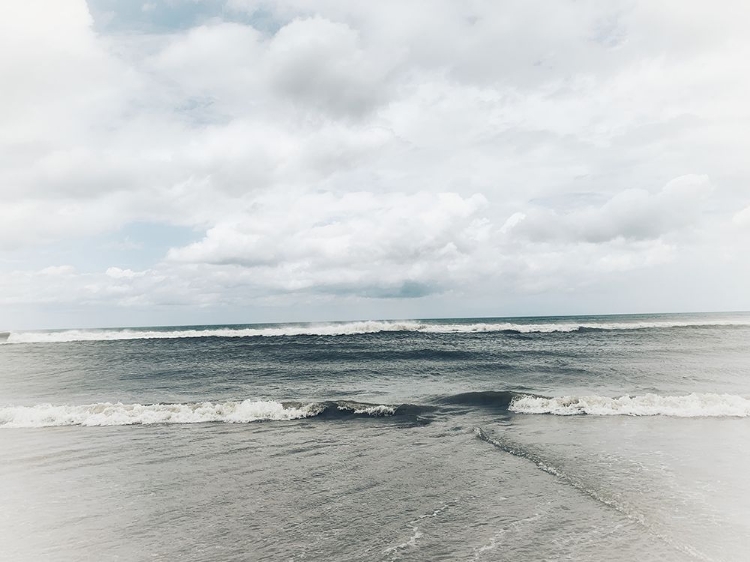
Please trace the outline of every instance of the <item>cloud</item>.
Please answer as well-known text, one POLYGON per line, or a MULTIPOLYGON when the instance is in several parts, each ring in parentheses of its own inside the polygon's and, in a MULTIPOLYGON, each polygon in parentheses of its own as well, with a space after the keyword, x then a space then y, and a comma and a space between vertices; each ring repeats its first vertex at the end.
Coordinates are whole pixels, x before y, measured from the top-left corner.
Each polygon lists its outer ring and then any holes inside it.
POLYGON ((116 279, 133 279, 138 277, 142 277, 148 273, 148 271, 134 271, 130 269, 124 269, 117 267, 110 267, 106 270, 105 274, 109 277, 116 279))
POLYGON ((465 275, 464 264, 473 260, 479 245, 486 240, 486 221, 478 214, 487 202, 480 194, 465 198, 454 193, 376 194, 369 192, 356 192, 340 195, 327 193, 285 197, 266 197, 254 202, 246 214, 230 223, 221 223, 209 230, 203 240, 169 252, 168 259, 173 262, 223 266, 232 265, 251 270, 254 284, 271 290, 340 292, 349 294, 418 296, 449 285, 453 274, 465 275))
POLYGON ((365 53, 362 48, 358 33, 345 24, 335 22, 319 17, 305 19, 297 19, 281 28, 269 43, 266 63, 273 92, 288 99, 308 111, 322 111, 336 115, 360 116, 374 109, 386 96, 384 85, 388 69, 387 64, 372 53, 365 53))
POLYGON ((60 266, 50 266, 43 269, 38 273, 46 276, 70 276, 76 273, 76 271, 74 267, 70 265, 62 265, 60 266))
POLYGON ((732 218, 732 223, 736 225, 741 227, 745 227, 750 226, 750 205, 749 205, 735 214, 732 218))
POLYGON ((617 194, 600 206, 588 206, 575 208, 566 212, 559 212, 553 209, 532 208, 524 214, 516 213, 506 221, 503 230, 536 242, 577 241, 601 243, 617 239, 632 240, 652 240, 694 224, 700 219, 706 202, 713 189, 707 176, 687 175, 670 180, 659 193, 653 194, 644 189, 627 189, 617 194))
POLYGON ((5 87, 0 92, 0 279, 5 299, 41 306, 52 301, 146 307, 148 303, 212 306, 293 299, 297 307, 320 298, 365 300, 412 299, 450 306, 464 298, 496 308, 516 295, 545 294, 548 301, 595 286, 606 294, 615 276, 641 271, 644 291, 668 271, 706 270, 718 255, 730 267, 724 277, 746 278, 738 259, 746 231, 750 77, 738 72, 750 55, 745 26, 747 3, 651 2, 577 3, 420 1, 375 3, 238 0, 181 8, 169 2, 148 2, 148 11, 122 9, 105 16, 82 1, 60 4, 38 1, 5 3, 0 9, 0 48, 13 55, 0 60, 5 87), (94 241, 138 222, 185 227, 203 238, 141 264, 93 253, 94 241), (53 248, 66 247, 76 270, 66 273, 61 289, 40 269, 57 266, 53 248))

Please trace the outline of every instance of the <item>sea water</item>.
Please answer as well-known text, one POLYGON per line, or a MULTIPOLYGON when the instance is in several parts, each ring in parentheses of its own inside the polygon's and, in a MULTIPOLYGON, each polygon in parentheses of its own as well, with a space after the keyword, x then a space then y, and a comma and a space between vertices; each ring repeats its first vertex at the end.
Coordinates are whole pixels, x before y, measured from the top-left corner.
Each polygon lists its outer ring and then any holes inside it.
POLYGON ((592 560, 750 560, 750 314, 706 314, 545 318, 438 320, 12 332, 0 346, 0 560, 592 560))

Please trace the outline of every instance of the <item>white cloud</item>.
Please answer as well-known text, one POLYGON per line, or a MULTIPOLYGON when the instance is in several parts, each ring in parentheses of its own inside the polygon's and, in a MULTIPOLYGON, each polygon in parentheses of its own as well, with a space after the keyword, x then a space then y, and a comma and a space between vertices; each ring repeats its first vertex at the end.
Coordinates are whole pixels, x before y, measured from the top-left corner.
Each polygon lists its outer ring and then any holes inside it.
POLYGON ((117 267, 110 267, 106 270, 105 274, 109 277, 116 279, 133 279, 138 277, 142 277, 148 273, 148 271, 134 271, 130 269, 124 269, 117 267))
POLYGON ((732 217, 732 221, 735 225, 743 227, 750 226, 750 204, 746 207, 738 212, 732 217))
POLYGON ((60 266, 50 266, 43 269, 39 272, 41 275, 52 276, 70 276, 76 273, 76 271, 74 267, 70 265, 62 265, 60 266))

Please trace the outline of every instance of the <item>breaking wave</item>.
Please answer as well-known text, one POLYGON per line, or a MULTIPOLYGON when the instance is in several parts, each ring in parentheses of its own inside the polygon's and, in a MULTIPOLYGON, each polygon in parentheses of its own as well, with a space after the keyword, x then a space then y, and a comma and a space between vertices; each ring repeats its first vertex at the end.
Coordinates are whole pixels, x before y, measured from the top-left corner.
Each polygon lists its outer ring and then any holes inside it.
POLYGON ((314 417, 333 418, 399 416, 415 416, 421 412, 420 408, 409 405, 390 405, 349 402, 318 402, 306 403, 244 400, 240 401, 169 404, 127 404, 106 402, 86 405, 63 405, 41 404, 30 406, 16 406, 0 407, 0 428, 30 428, 64 426, 112 426, 166 424, 189 424, 214 422, 227 423, 246 423, 262 421, 287 421, 314 417))
POLYGON ((294 324, 248 327, 211 327, 140 329, 117 329, 34 331, 3 333, 0 342, 11 343, 57 343, 81 341, 101 341, 147 339, 170 339, 216 337, 232 338, 302 336, 340 336, 389 332, 415 332, 433 334, 506 332, 511 333, 545 333, 653 329, 722 326, 750 326, 750 318, 741 319, 711 319, 675 320, 667 319, 648 321, 578 321, 572 320, 516 322, 497 321, 475 322, 392 321, 369 321, 322 324, 294 324))
POLYGON ((548 414, 564 416, 587 414, 601 416, 623 415, 636 416, 707 417, 750 417, 750 400, 738 395, 706 393, 693 393, 685 396, 666 396, 650 394, 612 398, 603 396, 569 396, 549 398, 527 395, 519 395, 510 402, 509 411, 526 414, 548 414))
POLYGON ((687 418, 702 417, 750 417, 750 399, 737 395, 704 393, 681 396, 665 396, 650 394, 614 398, 594 395, 580 396, 546 397, 508 391, 478 391, 440 397, 427 404, 375 404, 343 400, 335 401, 282 402, 261 400, 181 403, 129 404, 105 402, 85 405, 67 405, 39 404, 32 406, 0 406, 0 428, 25 428, 67 426, 103 426, 214 423, 247 423, 265 421, 287 421, 308 418, 345 420, 351 418, 396 417, 418 423, 430 423, 436 413, 451 415, 477 409, 511 412, 518 414, 543 414, 565 416, 580 415, 609 416, 616 415, 639 416, 666 416, 687 418))
POLYGON ((641 416, 699 417, 750 417, 750 399, 738 395, 707 393, 696 393, 680 396, 670 396, 651 394, 636 396, 609 397, 600 395, 546 397, 527 393, 508 391, 477 391, 457 394, 436 399, 437 403, 448 406, 456 405, 487 409, 502 410, 520 414, 547 414, 564 416, 581 415, 609 416, 616 415, 641 416))

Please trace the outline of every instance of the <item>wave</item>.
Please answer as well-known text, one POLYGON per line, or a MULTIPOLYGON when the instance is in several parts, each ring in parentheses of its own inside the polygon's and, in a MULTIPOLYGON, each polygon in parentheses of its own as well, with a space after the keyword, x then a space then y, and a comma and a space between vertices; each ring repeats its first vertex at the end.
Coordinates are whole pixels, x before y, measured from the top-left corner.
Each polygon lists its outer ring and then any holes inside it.
POLYGON ((449 405, 455 405, 494 408, 502 410, 507 410, 514 400, 527 395, 506 391, 478 391, 476 392, 467 392, 445 397, 438 400, 439 403, 449 405))
POLYGON ((586 414, 600 416, 610 415, 692 417, 750 417, 750 399, 738 395, 707 393, 694 393, 682 396, 668 396, 653 394, 634 396, 608 397, 599 395, 548 397, 521 392, 507 391, 475 391, 438 398, 436 402, 443 405, 455 405, 507 411, 520 414, 547 414, 565 416, 586 414))
POLYGON ((172 404, 128 404, 108 402, 84 405, 63 405, 41 404, 30 406, 14 406, 0 407, 0 428, 31 428, 65 426, 112 426, 166 424, 190 424, 216 422, 223 423, 245 423, 265 421, 286 421, 317 417, 343 419, 352 417, 417 416, 428 409, 406 404, 402 405, 369 404, 348 401, 332 402, 313 402, 307 403, 245 400, 241 401, 184 403, 172 404))
POLYGON ((564 416, 581 415, 608 416, 616 415, 639 416, 664 416, 688 418, 701 417, 750 417, 750 399, 738 395, 698 393, 681 396, 666 396, 650 394, 614 398, 594 395, 578 396, 546 397, 511 391, 480 391, 462 393, 438 398, 427 404, 373 404, 346 400, 317 402, 252 400, 217 402, 130 404, 106 402, 84 405, 55 405, 47 403, 30 406, 0 406, 0 428, 25 428, 67 426, 112 426, 129 425, 219 423, 247 423, 265 421, 288 421, 309 418, 342 420, 361 417, 396 417, 423 424, 432 421, 436 412, 449 415, 457 414, 455 406, 520 414, 543 414, 564 416))
POLYGON ((594 395, 588 396, 567 396, 550 398, 528 395, 518 395, 511 402, 508 409, 512 412, 526 414, 548 414, 565 416, 586 414, 600 416, 625 415, 632 416, 666 416, 691 418, 696 417, 750 417, 750 400, 738 395, 706 393, 693 393, 685 396, 665 396, 654 394, 647 394, 639 396, 625 396, 614 398, 594 395))
POLYGON ((390 332, 412 332, 432 334, 461 334, 503 332, 522 334, 544 333, 682 328, 693 327, 750 326, 750 318, 744 319, 704 319, 686 320, 620 321, 608 322, 602 321, 580 322, 573 321, 529 322, 510 322, 500 321, 451 323, 447 322, 415 321, 368 321, 324 324, 284 325, 249 327, 219 327, 144 329, 105 329, 13 332, 3 333, 4 342, 0 338, 0 343, 58 343, 82 341, 102 341, 148 339, 170 339, 215 337, 232 338, 302 336, 341 336, 390 332))

